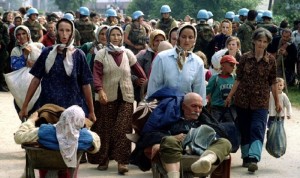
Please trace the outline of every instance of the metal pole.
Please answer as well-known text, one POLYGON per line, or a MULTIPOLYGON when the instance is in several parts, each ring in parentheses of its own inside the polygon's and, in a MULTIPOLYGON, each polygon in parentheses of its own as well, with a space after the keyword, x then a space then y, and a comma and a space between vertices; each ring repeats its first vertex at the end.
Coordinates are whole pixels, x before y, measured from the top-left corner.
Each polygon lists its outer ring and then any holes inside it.
POLYGON ((269 3, 268 10, 271 10, 273 2, 273 0, 269 0, 269 3))

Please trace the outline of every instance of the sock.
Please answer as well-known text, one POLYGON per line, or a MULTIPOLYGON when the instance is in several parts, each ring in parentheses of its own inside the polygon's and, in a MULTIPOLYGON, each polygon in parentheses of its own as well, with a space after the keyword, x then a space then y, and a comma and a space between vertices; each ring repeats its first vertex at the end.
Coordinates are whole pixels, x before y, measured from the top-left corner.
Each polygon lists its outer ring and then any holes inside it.
POLYGON ((180 173, 177 171, 171 171, 173 172, 169 172, 167 173, 168 177, 169 178, 180 178, 180 173))
POLYGON ((195 173, 208 173, 211 169, 211 165, 217 161, 217 157, 215 153, 209 150, 207 150, 201 155, 200 159, 196 161, 196 162, 191 165, 191 170, 195 173))

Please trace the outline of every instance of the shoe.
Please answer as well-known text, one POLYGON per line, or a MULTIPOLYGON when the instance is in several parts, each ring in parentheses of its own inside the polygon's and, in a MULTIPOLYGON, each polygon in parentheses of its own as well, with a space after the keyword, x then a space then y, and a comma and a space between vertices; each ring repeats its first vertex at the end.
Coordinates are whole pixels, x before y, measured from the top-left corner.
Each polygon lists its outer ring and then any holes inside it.
POLYGON ((99 164, 97 168, 98 170, 103 171, 108 169, 109 160, 108 160, 103 164, 99 164))
POLYGON ((251 162, 250 164, 249 162, 248 171, 252 173, 253 173, 257 170, 258 170, 257 162, 251 162))
POLYGON ((118 164, 118 172, 119 174, 123 174, 129 171, 128 168, 129 167, 125 164, 118 164))
POLYGON ((245 158, 243 158, 242 168, 243 167, 248 168, 250 163, 249 158, 247 157, 245 158))

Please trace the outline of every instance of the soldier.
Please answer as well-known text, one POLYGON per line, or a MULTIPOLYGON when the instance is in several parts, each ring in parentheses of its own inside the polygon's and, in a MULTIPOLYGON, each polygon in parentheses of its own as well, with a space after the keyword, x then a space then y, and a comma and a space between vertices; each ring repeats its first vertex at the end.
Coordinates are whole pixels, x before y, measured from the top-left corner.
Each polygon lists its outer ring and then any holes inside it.
POLYGON ((272 17, 272 12, 267 10, 268 11, 264 11, 262 15, 263 22, 257 25, 257 28, 261 27, 266 29, 270 31, 272 33, 273 37, 277 36, 278 27, 274 24, 272 23, 273 15, 272 17))
POLYGON ((81 37, 85 37, 80 39, 80 44, 85 44, 83 43, 94 41, 95 37, 94 30, 95 30, 95 26, 94 25, 89 19, 90 12, 88 8, 86 7, 80 7, 79 10, 80 16, 79 20, 75 21, 75 27, 79 32, 81 37))
POLYGON ((232 36, 237 36, 237 32, 240 25, 239 21, 240 23, 239 16, 237 15, 235 15, 232 22, 232 36))
POLYGON ((249 11, 247 8, 243 8, 239 10, 238 13, 240 21, 241 25, 242 24, 247 20, 247 16, 249 11))
POLYGON ((38 16, 38 12, 36 8, 29 8, 27 12, 28 20, 23 23, 23 24, 29 28, 31 35, 32 41, 35 42, 42 42, 43 38, 43 30, 42 26, 37 20, 38 16))
MULTIPOLYGON (((203 9, 202 9, 198 11, 197 18, 199 21, 199 23, 195 26, 197 30, 197 36, 196 43, 194 49, 195 52, 200 50, 201 51, 206 55, 208 54, 207 46, 214 37, 215 36, 213 31, 212 27, 207 24, 207 21, 209 17, 207 11, 203 9)), ((209 65, 210 65, 210 60, 208 61, 209 65)))
POLYGON ((136 11, 132 14, 132 18, 133 22, 131 24, 127 25, 124 34, 124 41, 126 45, 127 48, 131 49, 134 54, 136 54, 141 50, 146 48, 146 43, 148 39, 147 33, 145 28, 142 23, 143 23, 144 17, 143 18, 144 15, 142 11, 136 11))
POLYGON ((107 10, 105 14, 106 18, 107 18, 105 22, 102 23, 105 25, 111 26, 115 25, 118 25, 117 12, 113 9, 111 8, 107 10))
POLYGON ((242 53, 248 52, 248 51, 252 50, 253 47, 252 42, 252 35, 255 29, 255 27, 257 12, 254 10, 250 10, 248 13, 246 22, 240 26, 237 33, 237 37, 240 39, 241 43, 241 49, 242 53))
POLYGON ((3 75, 5 71, 4 71, 10 63, 8 60, 9 60, 9 55, 7 49, 6 50, 8 43, 9 45, 9 38, 8 29, 7 25, 0 21, 0 56, 0 91, 4 91, 5 92, 9 91, 7 86, 3 75))
POLYGON ((173 28, 178 26, 175 20, 176 19, 174 19, 170 16, 171 10, 169 6, 170 5, 163 5, 160 10, 160 11, 162 18, 158 21, 156 25, 156 29, 159 29, 165 32, 165 34, 169 34, 169 31, 173 28))

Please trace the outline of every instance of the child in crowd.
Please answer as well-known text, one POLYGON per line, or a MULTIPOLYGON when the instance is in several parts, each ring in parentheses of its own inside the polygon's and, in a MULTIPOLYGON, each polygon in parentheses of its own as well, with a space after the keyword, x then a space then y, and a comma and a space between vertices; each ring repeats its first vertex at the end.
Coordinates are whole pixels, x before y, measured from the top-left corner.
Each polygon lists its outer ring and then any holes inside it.
POLYGON ((203 61, 205 70, 205 74, 206 86, 207 84, 207 83, 211 77, 212 75, 211 71, 209 70, 208 69, 207 58, 206 56, 203 52, 199 51, 198 51, 194 53, 196 54, 196 55, 200 57, 203 61))
POLYGON ((269 117, 267 127, 270 128, 270 127, 274 121, 277 114, 279 114, 280 118, 284 120, 285 116, 289 119, 291 118, 292 110, 290 101, 287 95, 283 91, 285 84, 285 82, 283 78, 277 77, 276 80, 278 91, 279 101, 282 106, 282 109, 280 113, 277 113, 275 105, 275 102, 272 93, 270 93, 269 106, 269 117), (286 113, 285 111, 286 108, 286 113))
POLYGON ((212 116, 220 122, 229 122, 234 120, 235 118, 235 110, 232 105, 229 108, 225 107, 225 101, 232 87, 235 80, 235 76, 233 73, 236 64, 238 64, 238 63, 234 57, 230 55, 226 55, 222 57, 220 62, 221 66, 221 72, 218 74, 211 77, 208 83, 206 90, 207 95, 210 95, 211 100, 210 101, 210 107, 212 116))

